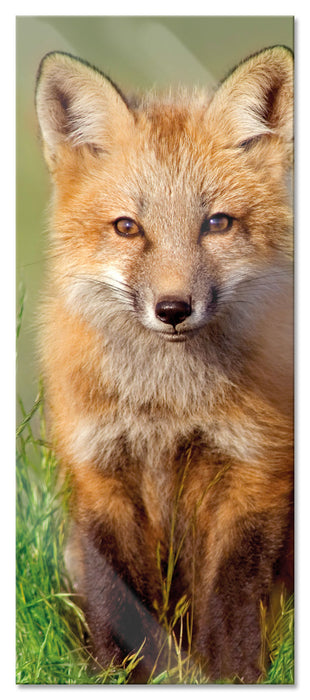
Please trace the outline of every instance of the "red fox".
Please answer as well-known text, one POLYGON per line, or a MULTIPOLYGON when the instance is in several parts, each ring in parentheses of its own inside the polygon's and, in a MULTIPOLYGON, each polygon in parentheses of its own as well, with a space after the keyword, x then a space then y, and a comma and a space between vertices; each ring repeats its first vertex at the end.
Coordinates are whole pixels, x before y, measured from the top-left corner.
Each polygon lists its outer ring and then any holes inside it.
POLYGON ((190 636, 183 631, 183 641, 210 681, 237 677, 247 684, 256 682, 262 672, 260 610, 267 603, 278 574, 288 577, 293 500, 292 213, 290 187, 293 125, 293 60, 290 50, 278 45, 252 56, 237 66, 212 94, 199 90, 159 96, 127 97, 109 78, 86 62, 64 53, 50 53, 41 62, 37 81, 36 104, 46 161, 54 183, 48 282, 42 312, 41 355, 51 436, 63 472, 71 475, 71 513, 74 526, 73 568, 83 596, 95 654, 100 664, 121 663, 127 654, 143 647, 134 682, 146 682, 157 658, 164 585, 170 592, 165 616, 172 621, 177 602, 185 599, 191 621, 190 636))

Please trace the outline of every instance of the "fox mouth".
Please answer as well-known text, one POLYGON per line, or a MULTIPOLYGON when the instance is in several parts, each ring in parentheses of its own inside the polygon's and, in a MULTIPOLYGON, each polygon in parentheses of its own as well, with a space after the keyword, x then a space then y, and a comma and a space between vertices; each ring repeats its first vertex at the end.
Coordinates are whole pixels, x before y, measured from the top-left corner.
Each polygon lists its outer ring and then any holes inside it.
POLYGON ((170 331, 159 331, 156 333, 169 342, 184 342, 194 335, 194 331, 192 329, 188 330, 176 331, 178 330, 174 329, 170 331))

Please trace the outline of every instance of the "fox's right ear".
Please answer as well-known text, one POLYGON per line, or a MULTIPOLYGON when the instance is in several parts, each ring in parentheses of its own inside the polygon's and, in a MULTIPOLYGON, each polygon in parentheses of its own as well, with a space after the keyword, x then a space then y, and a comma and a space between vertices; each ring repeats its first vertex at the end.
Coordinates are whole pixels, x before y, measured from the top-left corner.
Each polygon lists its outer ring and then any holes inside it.
POLYGON ((116 86, 99 71, 84 62, 65 53, 53 52, 45 56, 40 65, 38 73, 36 95, 36 107, 44 145, 44 150, 47 163, 52 172, 57 168, 57 157, 61 147, 65 145, 72 149, 85 145, 89 147, 93 153, 99 154, 109 149, 114 133, 125 133, 133 122, 133 117, 128 107, 124 97, 116 86))
POLYGON ((208 119, 214 130, 220 129, 227 145, 247 149, 259 141, 263 136, 280 138, 282 143, 287 145, 290 154, 293 135, 293 53, 284 46, 275 46, 263 50, 247 59, 237 66, 219 88, 215 94, 208 111, 208 119))

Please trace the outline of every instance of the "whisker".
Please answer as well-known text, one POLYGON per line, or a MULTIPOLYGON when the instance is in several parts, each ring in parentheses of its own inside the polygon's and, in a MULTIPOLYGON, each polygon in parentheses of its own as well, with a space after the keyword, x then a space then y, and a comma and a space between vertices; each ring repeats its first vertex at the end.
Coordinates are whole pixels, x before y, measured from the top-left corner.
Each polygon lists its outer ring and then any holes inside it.
POLYGON ((93 277, 87 277, 83 275, 68 273, 66 277, 85 283, 92 286, 97 294, 109 292, 113 293, 113 297, 123 302, 127 302, 127 308, 129 301, 131 305, 135 301, 136 297, 136 293, 134 289, 129 285, 125 284, 121 286, 115 283, 109 282, 105 279, 103 280, 97 279, 93 277))
POLYGON ((235 304, 247 304, 249 305, 256 306, 256 301, 254 300, 236 298, 234 299, 227 299, 229 300, 219 298, 218 301, 218 306, 224 305, 225 304, 228 306, 235 304))
POLYGON ((258 282, 266 280, 273 281, 278 278, 284 280, 287 278, 287 274, 291 271, 288 268, 283 270, 273 270, 269 272, 251 275, 242 279, 237 282, 236 287, 241 288, 239 287, 250 286, 254 282, 258 282))
MULTIPOLYGON (((118 280, 118 285, 120 285, 120 287, 126 288, 132 291, 134 291, 134 288, 126 282, 122 280, 120 280, 119 282, 118 280)), ((112 284, 114 283, 115 285, 115 281, 113 277, 108 275, 104 275, 104 281, 106 281, 110 279, 112 284)), ((110 284, 110 282, 107 283, 110 284)))

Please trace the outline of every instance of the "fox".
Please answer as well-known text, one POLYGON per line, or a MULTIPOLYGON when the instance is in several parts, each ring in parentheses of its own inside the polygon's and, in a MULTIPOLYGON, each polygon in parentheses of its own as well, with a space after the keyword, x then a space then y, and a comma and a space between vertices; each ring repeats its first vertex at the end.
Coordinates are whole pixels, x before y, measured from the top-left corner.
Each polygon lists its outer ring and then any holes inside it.
POLYGON ((126 94, 112 79, 83 59, 56 50, 43 57, 37 74, 36 101, 40 138, 53 189, 47 271, 40 318, 40 353, 49 433, 59 464, 60 474, 70 480, 70 534, 67 553, 68 568, 84 606, 94 656, 100 665, 121 664, 128 654, 141 653, 131 682, 146 684, 157 662, 166 661, 162 635, 165 620, 174 625, 176 607, 185 601, 187 621, 178 619, 172 633, 211 682, 232 678, 247 684, 256 683, 264 673, 261 609, 269 604, 278 581, 293 589, 294 424, 293 415, 293 54, 284 46, 272 46, 250 56, 237 65, 216 88, 180 88, 160 93, 126 94), (163 587, 169 594, 164 606, 163 587))

